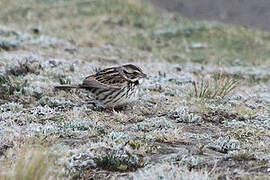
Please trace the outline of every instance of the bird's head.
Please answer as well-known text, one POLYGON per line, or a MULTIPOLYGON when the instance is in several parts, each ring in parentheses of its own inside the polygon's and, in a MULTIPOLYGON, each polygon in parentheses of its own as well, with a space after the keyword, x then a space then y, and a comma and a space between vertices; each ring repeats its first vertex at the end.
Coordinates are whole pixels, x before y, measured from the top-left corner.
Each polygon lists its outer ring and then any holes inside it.
POLYGON ((143 78, 145 78, 148 76, 144 73, 143 73, 142 69, 135 65, 131 64, 128 64, 121 66, 120 70, 120 74, 127 80, 131 82, 134 82, 139 80, 143 78))

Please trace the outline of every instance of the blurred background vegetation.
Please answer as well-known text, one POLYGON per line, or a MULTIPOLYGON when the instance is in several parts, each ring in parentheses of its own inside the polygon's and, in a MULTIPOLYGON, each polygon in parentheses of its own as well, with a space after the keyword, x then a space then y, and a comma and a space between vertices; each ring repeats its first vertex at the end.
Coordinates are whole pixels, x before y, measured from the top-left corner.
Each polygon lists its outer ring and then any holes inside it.
POLYGON ((173 62, 184 62, 188 61, 206 64, 211 63, 232 65, 241 63, 247 65, 264 63, 269 60, 270 38, 269 33, 239 26, 225 25, 217 22, 199 21, 191 21, 173 14, 163 13, 146 1, 120 0, 99 1, 95 0, 36 0, 16 1, 2 0, 0 7, 0 16, 1 24, 20 29, 26 32, 37 29, 48 35, 68 40, 78 46, 99 46, 109 44, 113 44, 119 46, 133 48, 149 52, 161 60, 173 62))

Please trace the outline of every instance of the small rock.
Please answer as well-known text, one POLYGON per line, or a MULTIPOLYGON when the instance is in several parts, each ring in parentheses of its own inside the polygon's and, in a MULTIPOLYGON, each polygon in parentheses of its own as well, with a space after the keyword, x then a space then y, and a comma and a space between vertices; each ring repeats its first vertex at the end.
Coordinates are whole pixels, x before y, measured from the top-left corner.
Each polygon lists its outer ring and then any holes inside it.
POLYGON ((41 33, 40 32, 40 29, 36 27, 32 28, 31 29, 32 33, 37 34, 41 33))
POLYGON ((176 71, 177 71, 181 72, 182 70, 182 68, 180 67, 175 67, 176 71))
POLYGON ((196 49, 206 48, 209 46, 205 43, 195 42, 197 43, 193 43, 191 44, 191 48, 196 49))

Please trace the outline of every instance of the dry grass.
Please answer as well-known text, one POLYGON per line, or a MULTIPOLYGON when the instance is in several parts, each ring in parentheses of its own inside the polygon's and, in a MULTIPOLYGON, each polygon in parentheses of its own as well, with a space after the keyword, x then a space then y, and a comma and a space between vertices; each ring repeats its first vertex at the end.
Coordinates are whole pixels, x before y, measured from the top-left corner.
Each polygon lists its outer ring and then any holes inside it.
POLYGON ((219 75, 219 76, 212 79, 203 79, 199 82, 193 82, 193 92, 192 96, 200 98, 207 98, 212 99, 219 98, 217 97, 223 98, 228 95, 236 89, 238 85, 238 81, 235 80, 230 78, 219 75))
POLYGON ((9 165, 3 166, 1 166, 0 171, 0 179, 7 180, 42 180, 54 178, 56 177, 53 169, 54 165, 54 158, 51 156, 49 151, 43 148, 22 148, 20 151, 15 154, 15 158, 16 160, 9 165))

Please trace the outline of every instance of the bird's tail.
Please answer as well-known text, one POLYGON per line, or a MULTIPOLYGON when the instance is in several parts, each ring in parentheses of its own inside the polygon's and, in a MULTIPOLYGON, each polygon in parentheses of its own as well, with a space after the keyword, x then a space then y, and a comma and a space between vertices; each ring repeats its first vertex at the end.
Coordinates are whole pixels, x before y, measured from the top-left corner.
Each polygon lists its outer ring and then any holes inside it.
POLYGON ((53 87, 56 89, 69 89, 76 88, 80 88, 80 86, 78 85, 73 85, 66 84, 62 85, 58 85, 53 87))

